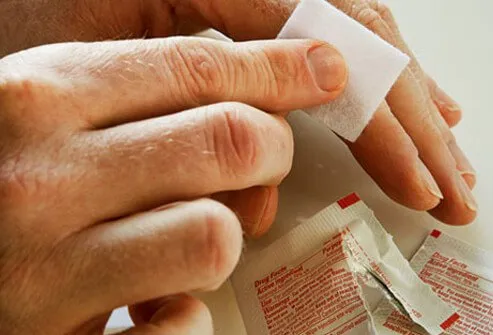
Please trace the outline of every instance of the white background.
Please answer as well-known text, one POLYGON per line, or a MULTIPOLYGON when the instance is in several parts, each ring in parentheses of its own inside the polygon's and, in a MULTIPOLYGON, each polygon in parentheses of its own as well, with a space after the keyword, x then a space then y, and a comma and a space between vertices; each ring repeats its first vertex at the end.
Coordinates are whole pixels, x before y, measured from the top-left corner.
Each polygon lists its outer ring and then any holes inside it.
MULTIPOLYGON (((292 173, 281 189, 281 210, 275 227, 269 236, 249 247, 260 247, 269 243, 302 219, 308 217, 346 194, 357 191, 376 213, 405 255, 409 257, 422 241, 428 230, 436 227, 464 240, 487 249, 493 250, 493 155, 493 112, 490 102, 493 98, 492 80, 493 76, 493 0, 385 0, 392 8, 403 34, 425 69, 448 92, 460 103, 464 111, 464 119, 454 131, 462 148, 468 155, 478 174, 478 182, 475 192, 479 203, 480 211, 476 222, 468 227, 454 228, 436 222, 426 214, 407 210, 389 201, 359 167, 342 145, 327 131, 302 115, 293 115, 291 119, 296 139, 296 156, 292 173)), ((241 335, 245 333, 229 287, 224 287, 220 292, 206 298, 213 311, 218 335, 241 335)), ((126 324, 125 314, 120 312, 110 323, 115 326, 126 324)))

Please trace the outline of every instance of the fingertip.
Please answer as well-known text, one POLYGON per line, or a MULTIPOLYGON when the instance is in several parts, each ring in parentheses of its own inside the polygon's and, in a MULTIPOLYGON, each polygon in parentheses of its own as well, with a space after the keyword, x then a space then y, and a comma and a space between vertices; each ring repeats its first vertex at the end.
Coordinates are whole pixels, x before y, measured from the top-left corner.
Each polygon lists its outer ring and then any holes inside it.
POLYGON ((260 93, 255 94, 255 101, 250 100, 246 102, 263 109, 276 113, 312 107, 327 103, 335 99, 344 91, 348 78, 348 70, 347 65, 342 55, 337 49, 323 41, 300 39, 284 39, 286 40, 248 42, 244 43, 246 54, 240 53, 242 58, 240 62, 245 63, 247 59, 254 55, 253 69, 249 69, 245 82, 253 87, 248 91, 260 93))
POLYGON ((440 203, 437 207, 430 210, 429 212, 433 217, 442 222, 449 225, 454 226, 465 226, 470 224, 474 221, 477 216, 477 211, 472 210, 465 205, 466 204, 452 205, 449 201, 445 201, 440 203))
POLYGON ((184 326, 191 322, 192 320, 203 325, 208 325, 212 326, 212 316, 207 306, 202 301, 185 294, 174 296, 170 299, 165 299, 163 304, 152 316, 149 321, 150 323, 158 326, 174 324, 173 326, 184 326))
POLYGON ((462 175, 457 171, 455 175, 455 182, 453 187, 449 187, 449 190, 444 199, 437 208, 430 212, 434 217, 447 224, 457 226, 466 225, 474 221, 477 215, 478 205, 474 196, 462 175))
POLYGON ((128 307, 132 319, 137 326, 120 334, 150 334, 162 333, 185 334, 213 334, 213 322, 211 313, 207 306, 201 301, 186 294, 179 294, 149 301, 128 307))
POLYGON ((221 202, 235 212, 241 223, 244 232, 247 237, 257 238, 263 235, 267 232, 274 221, 277 212, 278 202, 278 190, 277 186, 258 186, 250 188, 236 191, 225 192, 213 195, 212 198, 221 202))
POLYGON ((448 125, 449 127, 453 127, 459 123, 462 118, 462 110, 457 102, 441 89, 438 85, 430 76, 426 75, 426 78, 431 98, 433 102, 448 125))
POLYGON ((356 155, 362 165, 365 169, 389 197, 396 202, 411 209, 419 211, 427 211, 437 206, 443 198, 441 191, 430 173, 420 159, 411 154, 407 155, 402 155, 401 159, 391 161, 375 163, 369 159, 362 159, 356 155), (392 168, 387 167, 392 164, 392 168))
POLYGON ((357 141, 348 145, 354 156, 365 170, 388 196, 398 203, 409 208, 422 211, 430 210, 438 205, 442 196, 441 191, 430 172, 420 159, 414 143, 395 118, 386 104, 382 104, 372 120, 357 141))
POLYGON ((433 209, 439 205, 441 200, 440 197, 432 192, 425 186, 419 182, 408 181, 408 183, 404 182, 399 185, 399 189, 397 191, 395 188, 391 189, 384 189, 387 195, 395 201, 402 205, 414 210, 419 211, 427 211, 433 209))
POLYGON ((460 172, 460 173, 462 177, 465 181, 468 186, 471 190, 474 189, 475 186, 477 181, 476 173, 475 172, 463 171, 465 172, 460 172))
POLYGON ((456 163, 456 167, 459 173, 466 182, 471 190, 474 186, 476 181, 476 173, 474 168, 468 158, 455 141, 451 141, 448 145, 448 149, 454 158, 456 163))
POLYGON ((446 122, 448 126, 452 128, 453 127, 457 125, 462 119, 462 112, 461 108, 456 105, 451 105, 453 106, 443 104, 442 102, 437 102, 434 98, 433 101, 435 105, 446 122))
POLYGON ((278 205, 278 187, 264 187, 265 198, 262 211, 258 221, 256 224, 247 236, 254 238, 259 238, 267 233, 274 222, 277 213, 278 205))
POLYGON ((312 73, 312 75, 316 83, 321 90, 330 94, 326 98, 333 100, 342 93, 347 83, 349 70, 346 63, 342 55, 335 47, 323 42, 317 42, 307 51, 307 60, 312 73))
POLYGON ((203 236, 197 237, 202 242, 197 244, 198 248, 190 251, 189 257, 195 258, 196 265, 203 269, 205 277, 209 277, 212 281, 210 285, 206 285, 203 289, 214 289, 219 286, 229 277, 240 258, 243 246, 243 232, 239 220, 233 211, 222 203, 209 199, 197 200, 197 205, 202 209, 199 211, 205 215, 203 224, 192 233, 198 234, 199 233, 203 236))

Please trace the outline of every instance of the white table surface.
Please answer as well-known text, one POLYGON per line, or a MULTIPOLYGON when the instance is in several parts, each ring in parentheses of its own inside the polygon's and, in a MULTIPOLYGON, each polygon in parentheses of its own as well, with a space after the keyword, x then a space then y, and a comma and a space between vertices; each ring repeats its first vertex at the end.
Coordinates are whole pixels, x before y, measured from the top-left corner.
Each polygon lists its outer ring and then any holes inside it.
MULTIPOLYGON (((292 115, 290 119, 296 137, 296 155, 292 173, 282 186, 280 212, 274 229, 264 238, 250 247, 262 247, 277 238, 284 232, 298 223, 299 219, 308 217, 346 194, 356 191, 375 212, 385 227, 394 237, 397 244, 406 257, 411 257, 430 229, 437 228, 468 242, 487 249, 493 250, 493 190, 493 111, 490 107, 493 99, 493 39, 490 35, 493 31, 493 0, 384 0, 393 10, 403 34, 428 73, 461 104, 464 110, 464 120, 454 130, 459 142, 478 172, 478 182, 475 192, 480 209, 477 220, 470 226, 460 228, 447 226, 437 222, 425 213, 419 213, 408 210, 388 200, 356 163, 346 149, 333 135, 303 114, 292 115)), ((230 287, 225 286, 218 292, 204 298, 212 310, 215 321, 217 335, 246 335, 230 287)), ((128 325, 128 317, 121 309, 113 317, 110 326, 128 325)))

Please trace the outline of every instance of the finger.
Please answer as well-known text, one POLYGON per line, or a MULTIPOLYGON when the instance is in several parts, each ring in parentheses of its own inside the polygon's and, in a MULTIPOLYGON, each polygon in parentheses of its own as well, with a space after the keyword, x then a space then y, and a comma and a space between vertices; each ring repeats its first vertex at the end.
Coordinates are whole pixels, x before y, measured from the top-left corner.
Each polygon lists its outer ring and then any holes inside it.
POLYGON ((120 306, 133 304, 154 299, 161 296, 167 296, 195 290, 208 290, 216 288, 228 278, 239 258, 242 248, 242 234, 241 227, 233 212, 223 205, 208 199, 203 199, 190 202, 172 204, 160 209, 92 227, 82 232, 72 240, 70 254, 75 268, 72 291, 78 307, 88 313, 97 315, 120 306))
POLYGON ((437 218, 447 223, 454 224, 465 224, 471 222, 476 215, 477 205, 471 192, 458 171, 464 163, 458 160, 459 156, 453 154, 451 149, 456 148, 461 152, 458 148, 454 136, 430 99, 428 93, 421 88, 414 71, 409 69, 400 78, 388 96, 388 100, 394 113, 413 140, 423 161, 432 173, 444 196, 442 203, 431 213, 437 218))
POLYGON ((72 193, 76 198, 66 199, 69 204, 76 200, 79 207, 70 211, 83 211, 84 215, 93 214, 93 223, 109 217, 118 217, 149 209, 169 202, 206 196, 223 191, 245 189, 258 185, 277 186, 290 171, 293 153, 293 142, 291 130, 285 119, 268 114, 246 105, 235 103, 224 103, 195 109, 155 119, 139 122, 81 135, 76 141, 78 168, 81 172, 79 179, 80 190, 72 193))
POLYGON ((476 172, 469 160, 462 150, 460 148, 454 139, 449 142, 448 147, 455 160, 456 166, 458 172, 466 182, 469 188, 473 189, 476 184, 476 172))
POLYGON ((435 81, 430 77, 426 76, 427 83, 431 98, 442 116, 447 123, 449 127, 453 127, 459 123, 462 117, 462 111, 459 105, 439 87, 435 81))
POLYGON ((159 299, 138 305, 129 308, 132 318, 137 326, 124 332, 120 335, 159 335, 163 334, 178 335, 213 335, 213 325, 211 315, 206 305, 197 299, 186 295, 180 295, 172 297, 159 299))
MULTIPOLYGON (((436 180, 445 198, 438 208, 432 213, 438 218, 453 224, 463 224, 469 222, 474 218, 477 207, 473 197, 463 179, 457 176, 456 168, 467 164, 455 159, 461 160, 447 148, 455 143, 448 127, 443 127, 443 120, 437 110, 433 110, 434 106, 430 106, 429 92, 418 85, 424 82, 418 63, 413 57, 412 70, 408 70, 394 87, 388 100, 391 109, 413 140, 423 161, 436 180)), ((235 39, 275 37, 278 32, 296 5, 297 1, 268 1, 260 6, 255 2, 240 0, 232 2, 218 0, 222 6, 213 9, 209 8, 201 1, 190 1, 192 7, 216 27, 235 39), (245 13, 244 18, 238 18, 235 14, 238 9, 245 13), (248 17, 256 17, 255 22, 248 22, 248 17)), ((330 2, 352 16, 360 22, 389 42, 412 56, 401 37, 395 22, 388 7, 377 1, 354 0, 349 2, 344 0, 334 0, 330 2)))
POLYGON ((419 152, 421 158, 437 182, 443 194, 444 198, 438 207, 431 212, 437 218, 447 223, 457 225, 469 223, 476 217, 477 205, 467 184, 462 177, 459 168, 467 163, 460 160, 464 155, 458 156, 452 148, 456 147, 455 137, 437 109, 430 96, 424 73, 413 55, 402 39, 389 9, 383 5, 370 2, 374 11, 373 20, 367 22, 367 26, 382 37, 410 55, 412 59, 411 64, 403 73, 391 90, 387 98, 390 108, 401 124, 413 140, 419 152))
POLYGON ((355 143, 347 143, 354 156, 371 177, 375 180, 386 194, 396 201, 404 205, 417 210, 428 210, 437 206, 443 196, 433 177, 419 157, 417 149, 398 121, 391 113, 388 105, 383 103, 372 120, 362 134, 355 143))
POLYGON ((37 59, 43 59, 38 68, 55 68, 59 77, 59 86, 85 107, 82 116, 88 129, 101 128, 176 112, 186 109, 226 101, 242 102, 267 111, 281 112, 323 104, 334 99, 342 92, 348 77, 344 61, 338 51, 323 42, 306 40, 262 41, 239 43, 231 43, 204 38, 180 38, 93 43, 89 44, 66 44, 35 49, 37 59), (58 64, 64 64, 62 69, 58 64))
MULTIPOLYGON (((440 123, 441 118, 437 111, 433 114, 428 105, 429 92, 424 92, 421 87, 419 93, 407 84, 402 85, 405 79, 400 79, 401 86, 393 89, 396 94, 388 100, 391 108, 413 140, 424 162, 433 175, 445 195, 445 199, 439 210, 432 212, 439 218, 447 218, 449 223, 468 223, 475 217, 476 206, 472 195, 464 186, 462 178, 457 178, 455 166, 465 165, 460 162, 454 162, 454 157, 447 144, 455 143, 450 136, 450 131, 445 130, 440 123), (406 103, 408 108, 402 108, 406 103), (445 135, 450 137, 444 139, 445 135), (437 121, 437 125, 432 124, 437 121)), ((208 7, 204 2, 192 0, 181 4, 178 8, 185 15, 192 9, 215 27, 235 39, 262 38, 271 38, 277 35, 281 27, 296 5, 298 1, 268 1, 259 6, 257 2, 239 0, 234 2, 217 0, 216 5, 221 4, 221 6, 208 7), (236 14, 239 9, 244 15, 239 18, 236 14), (250 17, 257 18, 248 22, 250 17)), ((354 0, 349 2, 344 0, 334 0, 330 2, 344 11, 395 46, 412 55, 400 36, 397 26, 388 7, 377 1, 354 0)), ((413 79, 415 84, 419 81, 423 83, 422 77, 413 79)), ((420 68, 413 57, 413 68, 420 68)))
POLYGON ((247 236, 256 238, 265 234, 274 222, 278 206, 278 188, 274 186, 270 187, 260 186, 247 189, 236 191, 225 192, 213 195, 213 199, 219 201, 227 206, 235 212, 241 223, 244 231, 247 236))
POLYGON ((182 21, 191 20, 197 22, 202 22, 206 25, 216 29, 236 40, 265 39, 275 38, 282 27, 296 6, 299 0, 284 0, 280 1, 272 0, 259 1, 243 0, 214 0, 213 4, 198 0, 179 1, 174 0, 169 2, 172 6, 175 14, 182 21))

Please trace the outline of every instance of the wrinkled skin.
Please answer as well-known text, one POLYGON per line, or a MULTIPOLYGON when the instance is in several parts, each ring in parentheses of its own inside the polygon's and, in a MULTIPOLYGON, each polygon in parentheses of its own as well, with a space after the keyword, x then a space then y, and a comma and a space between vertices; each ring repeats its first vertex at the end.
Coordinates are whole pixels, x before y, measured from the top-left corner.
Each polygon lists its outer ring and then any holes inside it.
MULTIPOLYGON (((274 38, 297 3, 289 0, 86 1, 0 1, 0 56, 10 55, 0 60, 0 296, 0 334, 101 334, 112 308, 129 304, 136 327, 127 334, 212 334, 211 318, 203 303, 181 293, 216 288, 229 276, 241 253, 242 231, 258 237, 273 223, 277 205, 277 187, 291 167, 293 144, 289 126, 281 116, 291 110, 329 102, 343 90, 347 75, 343 60, 333 48, 316 41, 263 41, 231 44, 195 38, 174 37, 213 27, 237 41, 274 38), (309 63, 314 49, 323 50, 328 60, 315 75, 309 63), (21 51, 47 43, 142 38, 149 39, 96 43, 67 43, 21 51)), ((470 191, 475 182, 475 172, 456 143, 450 130, 461 118, 460 108, 423 72, 414 58, 357 142, 347 144, 359 162, 392 199, 417 210, 425 210, 446 223, 460 225, 473 221, 477 207, 470 191)), ((388 9, 375 1, 332 1, 332 3, 411 56, 388 9)))

